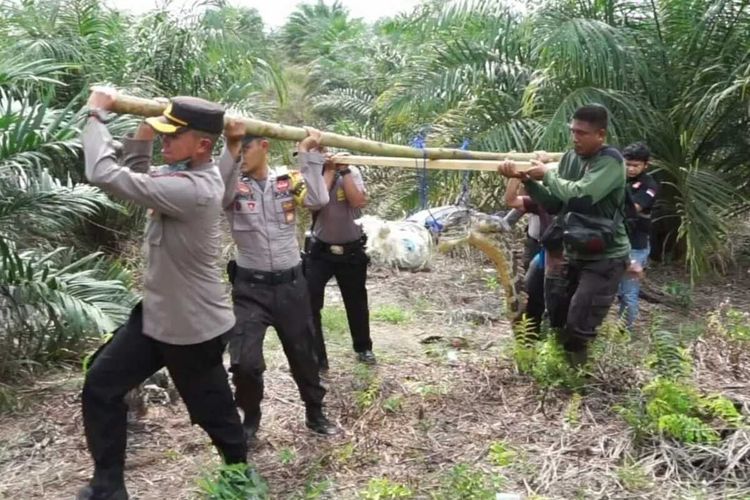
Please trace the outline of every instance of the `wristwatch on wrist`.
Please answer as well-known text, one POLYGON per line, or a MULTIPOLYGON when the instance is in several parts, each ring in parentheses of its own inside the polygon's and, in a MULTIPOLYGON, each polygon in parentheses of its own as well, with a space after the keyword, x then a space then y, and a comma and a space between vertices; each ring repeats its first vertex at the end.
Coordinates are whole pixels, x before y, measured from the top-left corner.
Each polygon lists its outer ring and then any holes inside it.
POLYGON ((345 168, 338 170, 338 173, 342 176, 344 176, 350 174, 351 172, 350 168, 346 167, 348 168, 345 168))
POLYGON ((100 122, 106 124, 113 120, 114 117, 109 115, 106 111, 100 108, 88 108, 86 111, 86 116, 90 118, 94 118, 100 122))

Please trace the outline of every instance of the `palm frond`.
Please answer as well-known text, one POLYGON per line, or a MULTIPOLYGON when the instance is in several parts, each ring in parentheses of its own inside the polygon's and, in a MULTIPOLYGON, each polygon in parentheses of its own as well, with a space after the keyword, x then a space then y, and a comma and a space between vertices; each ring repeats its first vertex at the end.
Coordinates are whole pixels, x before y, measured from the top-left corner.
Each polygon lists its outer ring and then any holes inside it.
POLYGON ((675 191, 675 198, 673 202, 674 212, 680 221, 677 236, 686 246, 686 265, 693 281, 701 274, 713 267, 721 267, 726 265, 728 257, 723 252, 729 232, 732 211, 741 200, 734 186, 728 182, 718 173, 704 168, 698 162, 688 166, 672 165, 657 161, 657 168, 667 174, 669 179, 664 183, 675 191))
POLYGON ((123 280, 126 276, 121 268, 106 265, 97 253, 81 259, 74 259, 70 250, 62 248, 44 254, 34 251, 18 252, 9 240, 0 237, 0 316, 3 326, 0 330, 0 344, 3 348, 0 355, 0 374, 17 371, 19 363, 56 358, 63 356, 88 336, 111 330, 124 319, 135 298, 128 291, 123 280))
POLYGON ((29 241, 29 239, 46 239, 61 235, 83 219, 94 215, 104 208, 112 210, 121 210, 118 205, 97 188, 87 185, 75 185, 71 183, 64 185, 44 170, 33 176, 19 176, 20 182, 14 185, 7 182, 0 182, 0 236, 17 241, 29 241))
POLYGON ((37 168, 77 156, 80 147, 78 139, 79 131, 74 113, 68 110, 53 109, 42 103, 33 103, 29 97, 19 100, 11 98, 0 90, 0 174, 4 175, 13 170, 21 170, 29 168, 37 168))

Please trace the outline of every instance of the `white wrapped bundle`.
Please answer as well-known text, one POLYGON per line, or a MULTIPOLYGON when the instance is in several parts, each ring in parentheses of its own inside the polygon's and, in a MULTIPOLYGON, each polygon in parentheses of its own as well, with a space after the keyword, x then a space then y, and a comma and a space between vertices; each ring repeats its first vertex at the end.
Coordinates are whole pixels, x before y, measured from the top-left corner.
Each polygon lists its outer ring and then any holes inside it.
POLYGON ((407 221, 414 222, 424 227, 434 227, 437 223, 440 227, 445 226, 446 223, 455 212, 467 210, 465 208, 454 205, 447 205, 444 206, 426 209, 413 214, 406 218, 407 221))
POLYGON ((429 262, 433 249, 433 241, 430 233, 423 225, 409 221, 386 221, 374 216, 367 215, 357 220, 367 236, 366 252, 374 262, 403 269, 416 271, 425 267, 429 262))

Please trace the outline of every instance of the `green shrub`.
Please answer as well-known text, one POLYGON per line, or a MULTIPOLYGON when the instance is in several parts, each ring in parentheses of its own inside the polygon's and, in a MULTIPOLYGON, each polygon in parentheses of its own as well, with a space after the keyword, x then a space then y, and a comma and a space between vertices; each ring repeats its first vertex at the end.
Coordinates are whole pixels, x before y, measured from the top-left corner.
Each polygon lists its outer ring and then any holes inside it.
POLYGON ((495 500, 496 492, 505 483, 505 479, 501 476, 488 474, 481 470, 474 468, 467 464, 458 464, 451 468, 447 476, 444 480, 441 490, 435 497, 441 500, 495 500))
POLYGON ((198 485, 207 500, 264 500, 268 498, 268 487, 265 481, 257 472, 255 468, 246 464, 236 464, 232 465, 224 465, 211 477, 205 477, 199 480, 198 485))
POLYGON ((366 489, 360 493, 360 497, 365 500, 386 500, 408 498, 413 497, 413 492, 405 485, 396 483, 384 477, 382 478, 374 478, 370 480, 366 489))

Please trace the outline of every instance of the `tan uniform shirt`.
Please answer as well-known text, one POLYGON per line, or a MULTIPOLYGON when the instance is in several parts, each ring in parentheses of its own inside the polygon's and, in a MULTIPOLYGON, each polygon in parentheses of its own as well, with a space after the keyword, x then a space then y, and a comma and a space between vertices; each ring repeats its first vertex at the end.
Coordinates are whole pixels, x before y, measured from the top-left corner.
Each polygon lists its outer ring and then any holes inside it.
MULTIPOLYGON (((313 229, 313 235, 319 240, 329 244, 341 244, 353 242, 361 238, 363 233, 361 227, 353 221, 361 217, 361 209, 353 208, 346 199, 343 184, 343 177, 337 176, 329 193, 330 202, 317 212, 313 229)), ((362 193, 366 190, 359 168, 351 166, 349 174, 357 187, 362 193)))
POLYGON ((300 250, 296 232, 296 206, 303 206, 309 209, 316 210, 327 204, 329 199, 322 173, 324 155, 314 152, 297 154, 299 171, 289 171, 284 167, 270 170, 264 185, 253 179, 239 175, 239 164, 226 149, 219 162, 226 185, 224 200, 226 213, 237 248, 236 262, 240 267, 268 272, 286 270, 300 263, 300 250))
POLYGON ((144 284, 143 311, 143 334, 163 342, 178 345, 201 343, 223 334, 234 325, 235 319, 219 266, 221 202, 225 189, 218 167, 212 162, 182 171, 173 172, 167 167, 150 170, 152 142, 124 139, 123 166, 117 164, 111 136, 104 125, 90 118, 83 131, 86 176, 91 183, 119 197, 150 209, 144 244, 147 262, 144 284))

